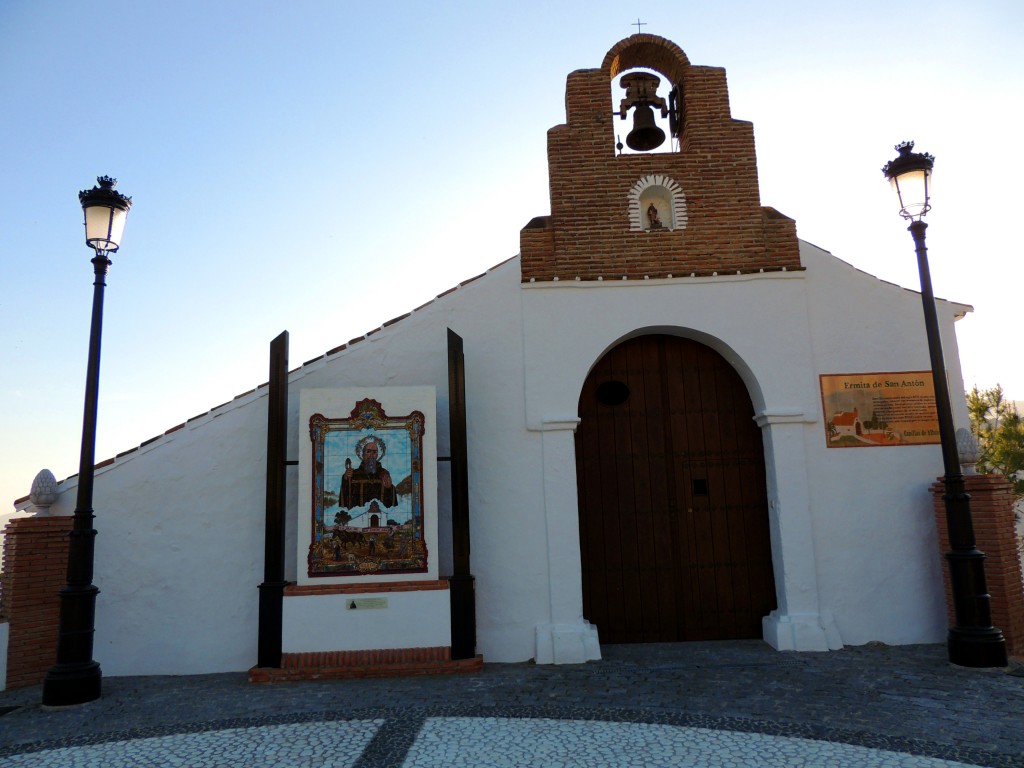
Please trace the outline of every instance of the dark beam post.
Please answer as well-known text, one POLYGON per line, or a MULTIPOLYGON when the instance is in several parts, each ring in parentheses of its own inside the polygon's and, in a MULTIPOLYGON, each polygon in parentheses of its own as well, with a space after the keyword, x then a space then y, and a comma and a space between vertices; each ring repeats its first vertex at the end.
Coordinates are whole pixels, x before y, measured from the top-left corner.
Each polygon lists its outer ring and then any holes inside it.
POLYGON ((267 462, 264 581, 259 586, 258 667, 280 668, 282 651, 283 593, 287 583, 284 579, 286 477, 288 389, 288 332, 284 331, 271 342, 267 442, 267 462))
POLYGON ((468 459, 466 427, 465 374, 462 337, 448 328, 449 421, 451 462, 452 506, 453 574, 450 578, 452 659, 474 659, 476 652, 476 632, 474 579, 470 571, 470 540, 468 486, 468 459))

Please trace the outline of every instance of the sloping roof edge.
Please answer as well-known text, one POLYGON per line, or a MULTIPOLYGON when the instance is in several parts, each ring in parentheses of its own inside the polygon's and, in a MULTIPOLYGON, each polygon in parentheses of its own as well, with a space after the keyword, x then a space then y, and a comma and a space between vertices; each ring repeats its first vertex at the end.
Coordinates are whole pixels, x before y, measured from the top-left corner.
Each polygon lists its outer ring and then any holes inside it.
MULTIPOLYGON (((918 296, 922 295, 920 291, 886 280, 866 271, 835 255, 826 249, 804 240, 797 239, 802 246, 807 246, 826 254, 833 259, 851 270, 880 283, 918 296)), ((975 311, 973 305, 946 298, 935 296, 936 300, 957 308, 954 315, 956 320, 962 319, 967 313, 975 311)))
MULTIPOLYGON (((341 352, 361 342, 385 329, 393 326, 474 282, 484 277, 517 258, 518 254, 496 264, 483 272, 446 290, 412 310, 389 320, 362 335, 329 350, 323 354, 306 361, 288 372, 290 382, 293 375, 300 374, 304 368, 341 352)), ((263 395, 263 390, 269 391, 269 380, 237 395, 230 400, 189 418, 157 435, 145 440, 138 445, 94 464, 96 470, 103 469, 113 465, 120 459, 134 455, 141 450, 182 429, 200 419, 217 417, 232 407, 239 407, 246 401, 263 395)), ((16 511, 25 508, 31 498, 27 495, 14 500, 16 511)), ((77 479, 78 472, 58 481, 58 487, 63 490, 66 483, 77 479)))

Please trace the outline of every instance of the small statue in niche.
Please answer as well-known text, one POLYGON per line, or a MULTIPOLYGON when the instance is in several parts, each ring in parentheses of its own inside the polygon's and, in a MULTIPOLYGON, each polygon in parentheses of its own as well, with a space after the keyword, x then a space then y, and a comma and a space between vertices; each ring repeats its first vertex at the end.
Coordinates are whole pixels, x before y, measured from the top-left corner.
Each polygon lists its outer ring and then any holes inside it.
POLYGON ((663 227, 663 225, 660 220, 656 206, 652 202, 649 206, 646 213, 648 218, 650 229, 659 229, 663 227))

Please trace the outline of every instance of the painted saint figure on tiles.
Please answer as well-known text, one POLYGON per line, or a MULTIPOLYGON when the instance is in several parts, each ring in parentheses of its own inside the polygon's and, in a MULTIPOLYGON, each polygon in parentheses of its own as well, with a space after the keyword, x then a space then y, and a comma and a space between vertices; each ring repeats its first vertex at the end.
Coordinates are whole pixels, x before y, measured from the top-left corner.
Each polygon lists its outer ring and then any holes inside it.
POLYGON ((397 503, 397 495, 390 473, 381 465, 380 461, 386 453, 386 446, 383 440, 374 435, 369 435, 358 442, 354 450, 361 463, 358 468, 353 468, 351 459, 347 457, 339 495, 339 506, 348 509, 363 506, 373 500, 377 500, 386 508, 394 507, 397 503))

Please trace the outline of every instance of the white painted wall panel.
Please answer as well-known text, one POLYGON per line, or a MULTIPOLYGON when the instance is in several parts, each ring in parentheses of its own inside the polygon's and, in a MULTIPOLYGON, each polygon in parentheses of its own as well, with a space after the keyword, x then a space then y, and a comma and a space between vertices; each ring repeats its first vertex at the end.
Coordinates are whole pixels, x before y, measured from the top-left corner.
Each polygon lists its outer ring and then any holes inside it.
MULTIPOLYGON (((437 454, 448 457, 446 327, 465 339, 472 555, 477 594, 478 650, 489 661, 523 661, 537 654, 540 626, 564 638, 574 625, 585 636, 578 583, 548 573, 580 557, 575 531, 575 470, 563 439, 547 438, 560 466, 545 467, 543 430, 577 417, 578 393, 589 370, 605 351, 627 337, 649 332, 678 333, 710 344, 736 366, 763 421, 780 609, 776 629, 804 621, 827 644, 934 642, 945 635, 940 564, 927 486, 942 470, 938 446, 826 449, 817 376, 823 373, 920 370, 929 367, 919 295, 861 273, 811 245, 801 244, 806 272, 640 282, 520 284, 516 258, 333 356, 310 363, 290 375, 289 459, 309 443, 297 428, 300 389, 430 385, 437 390, 437 454)), ((256 660, 257 586, 262 580, 265 473, 266 389, 247 395, 120 459, 97 474, 95 491, 97 612, 96 656, 107 675, 183 674, 246 669, 256 660)), ((450 573, 449 475, 443 463, 438 474, 440 576, 450 573)), ((963 305, 940 306, 952 392, 963 391, 951 321, 963 305)), ((287 578, 295 580, 298 468, 289 468, 287 578)), ((74 480, 62 485, 63 509, 73 508, 74 480)), ((966 423, 966 409, 957 403, 956 420, 966 423)))

